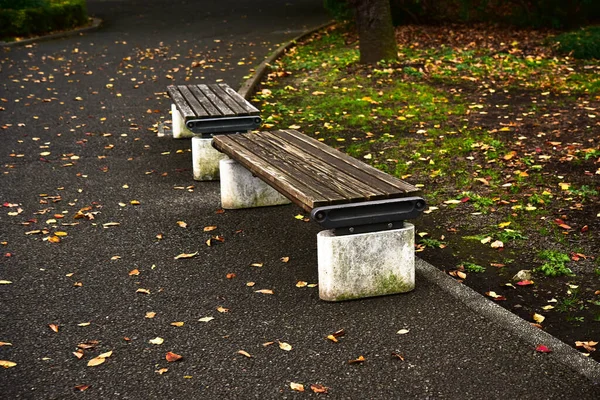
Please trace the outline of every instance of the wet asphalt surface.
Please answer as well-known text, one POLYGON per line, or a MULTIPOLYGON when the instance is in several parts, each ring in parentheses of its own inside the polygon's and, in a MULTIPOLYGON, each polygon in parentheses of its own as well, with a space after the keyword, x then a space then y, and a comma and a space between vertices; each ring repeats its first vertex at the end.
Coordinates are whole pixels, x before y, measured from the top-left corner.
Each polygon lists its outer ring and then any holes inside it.
POLYGON ((0 371, 0 394, 7 399, 121 398, 125 399, 329 397, 354 399, 427 398, 600 398, 600 387, 550 353, 537 353, 533 344, 462 303, 419 274, 415 291, 402 295, 331 304, 318 300, 318 287, 297 287, 297 282, 317 283, 316 236, 319 227, 295 218, 302 211, 294 206, 220 212, 218 183, 192 181, 190 142, 157 135, 157 123, 169 120, 170 102, 164 91, 168 84, 226 82, 237 89, 252 69, 280 43, 328 20, 319 1, 88 1, 90 14, 105 20, 102 28, 82 35, 1 50, 0 68, 0 280, 12 282, 0 285, 0 343, 0 359, 18 364, 0 371), (88 366, 89 361, 106 352, 113 352, 100 366, 88 366), (328 394, 313 394, 311 383, 328 387, 328 394), (325 337, 343 328, 345 334, 333 342, 325 337), (176 362, 166 361, 168 351, 183 356, 176 362), (291 390, 291 382, 304 384, 304 393, 291 390), (177 255, 198 253, 192 258, 174 259, 177 255), (272 289, 273 295, 255 292, 261 289, 272 289), (349 364, 361 355, 366 361, 349 364), (148 342, 162 337, 162 345, 148 342))

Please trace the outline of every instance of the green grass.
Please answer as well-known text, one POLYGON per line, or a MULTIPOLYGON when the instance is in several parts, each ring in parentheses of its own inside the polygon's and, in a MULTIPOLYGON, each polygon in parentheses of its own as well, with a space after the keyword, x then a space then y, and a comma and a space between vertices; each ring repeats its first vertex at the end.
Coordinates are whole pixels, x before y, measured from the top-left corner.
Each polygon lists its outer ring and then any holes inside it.
POLYGON ((541 266, 537 267, 534 271, 539 272, 549 277, 568 276, 574 276, 572 270, 566 266, 566 263, 570 262, 570 258, 567 254, 553 250, 543 250, 538 254, 538 258, 545 261, 541 266))

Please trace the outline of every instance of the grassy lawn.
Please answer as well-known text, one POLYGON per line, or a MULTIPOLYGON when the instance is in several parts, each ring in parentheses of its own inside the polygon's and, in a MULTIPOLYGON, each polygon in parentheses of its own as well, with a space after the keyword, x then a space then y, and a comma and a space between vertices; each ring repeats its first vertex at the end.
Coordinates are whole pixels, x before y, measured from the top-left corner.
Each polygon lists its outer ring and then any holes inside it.
POLYGON ((594 60, 579 61, 558 54, 548 40, 549 32, 508 30, 488 27, 436 27, 408 26, 397 28, 400 62, 373 66, 358 66, 357 40, 353 33, 334 28, 318 34, 290 51, 275 67, 254 98, 262 106, 266 129, 297 129, 393 175, 421 187, 431 207, 416 224, 420 240, 417 249, 421 257, 514 312, 569 343, 600 339, 600 265, 599 252, 600 208, 600 61, 594 60))

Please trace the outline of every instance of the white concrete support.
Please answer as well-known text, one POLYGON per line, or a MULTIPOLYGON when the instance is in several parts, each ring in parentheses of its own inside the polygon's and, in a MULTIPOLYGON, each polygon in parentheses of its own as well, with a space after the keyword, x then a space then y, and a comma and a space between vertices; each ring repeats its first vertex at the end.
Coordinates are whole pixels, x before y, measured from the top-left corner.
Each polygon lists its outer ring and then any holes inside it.
POLYGON ((199 181, 208 181, 219 180, 220 175, 219 170, 219 164, 221 160, 229 158, 224 154, 212 147, 212 138, 202 138, 198 136, 194 136, 191 141, 192 147, 193 179, 199 181))
POLYGON ((319 289, 320 298, 327 301, 337 301, 392 294, 407 292, 414 289, 415 281, 414 225, 404 222, 404 227, 400 229, 349 235, 335 236, 332 230, 320 231, 317 237, 319 289))
POLYGON ((190 138, 195 135, 185 126, 185 122, 175 104, 171 104, 171 112, 172 128, 173 138, 178 139, 186 138, 190 138))
POLYGON ((288 204, 291 202, 288 199, 270 186, 258 178, 252 175, 252 173, 235 161, 230 159, 220 160, 220 170, 221 202, 223 209, 236 209, 288 204))

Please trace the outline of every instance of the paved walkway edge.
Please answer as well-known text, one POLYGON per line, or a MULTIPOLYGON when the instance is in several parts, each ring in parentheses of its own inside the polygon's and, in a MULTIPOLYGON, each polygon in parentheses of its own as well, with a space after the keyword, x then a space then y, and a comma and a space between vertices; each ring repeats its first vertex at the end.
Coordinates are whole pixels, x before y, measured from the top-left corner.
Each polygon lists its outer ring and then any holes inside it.
POLYGON ((438 286, 442 290, 458 300, 477 313, 515 334, 520 338, 531 345, 533 353, 538 344, 542 344, 550 348, 553 352, 539 355, 553 358, 558 362, 565 364, 594 382, 600 385, 600 364, 582 355, 579 351, 542 330, 533 326, 528 322, 498 305, 488 300, 481 295, 465 285, 457 282, 454 278, 448 276, 432 265, 417 257, 415 264, 417 278, 423 278, 438 286))
POLYGON ((245 82, 237 92, 248 101, 253 94, 257 86, 266 74, 271 66, 272 63, 284 54, 287 49, 295 45, 299 41, 306 37, 311 35, 318 31, 335 24, 336 22, 332 21, 306 31, 298 36, 280 46, 256 68, 254 74, 247 80, 245 82))
POLYGON ((30 44, 35 42, 44 41, 66 37, 97 29, 101 26, 103 21, 101 19, 91 17, 91 25, 86 26, 67 31, 46 35, 34 37, 12 42, 8 42, 0 41, 0 46, 7 47, 19 46, 24 45, 30 44))

